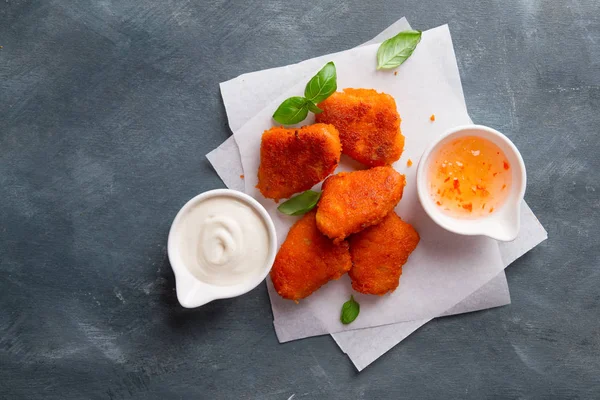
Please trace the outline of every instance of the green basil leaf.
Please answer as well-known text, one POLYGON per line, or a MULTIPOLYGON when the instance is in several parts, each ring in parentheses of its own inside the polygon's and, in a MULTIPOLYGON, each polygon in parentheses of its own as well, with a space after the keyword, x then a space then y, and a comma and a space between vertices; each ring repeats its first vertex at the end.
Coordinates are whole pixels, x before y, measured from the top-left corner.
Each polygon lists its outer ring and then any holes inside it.
POLYGON ((304 120, 308 116, 308 110, 316 114, 323 112, 315 105, 324 100, 337 90, 336 73, 336 69, 333 62, 329 62, 307 83, 305 90, 305 97, 291 97, 285 100, 278 108, 272 116, 275 121, 285 125, 290 125, 298 123, 304 120))
POLYGON ((380 46, 377 53, 377 69, 388 69, 397 67, 407 60, 412 54, 421 39, 422 33, 421 31, 402 31, 395 36, 384 41, 380 46))
POLYGON ((278 210, 284 214, 296 216, 305 214, 314 208, 318 202, 321 194, 320 192, 316 192, 311 190, 307 190, 301 194, 293 197, 278 206, 278 210))
POLYGON ((305 119, 308 114, 308 107, 306 99, 302 97, 297 96, 295 97, 291 97, 285 100, 278 108, 273 115, 274 120, 282 124, 289 125, 298 123, 305 119))
POLYGON ((313 103, 310 101, 308 101, 307 104, 308 110, 315 114, 319 114, 319 113, 323 112, 323 110, 319 108, 313 103))
POLYGON ((316 104, 324 100, 337 90, 337 78, 335 66, 333 62, 329 62, 307 83, 304 94, 306 99, 316 104))
POLYGON ((340 319, 343 324, 348 324, 352 322, 356 319, 359 314, 360 310, 360 304, 354 300, 353 294, 349 301, 345 302, 343 306, 341 311, 341 315, 340 319))

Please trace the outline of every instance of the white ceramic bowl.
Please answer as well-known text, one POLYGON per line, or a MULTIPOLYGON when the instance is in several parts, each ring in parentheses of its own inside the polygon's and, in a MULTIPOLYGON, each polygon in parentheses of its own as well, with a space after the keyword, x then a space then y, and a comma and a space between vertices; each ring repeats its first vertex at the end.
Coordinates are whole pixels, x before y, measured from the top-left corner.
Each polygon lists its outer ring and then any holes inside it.
POLYGON ((177 214, 171 226, 168 241, 168 257, 175 275, 177 299, 184 308, 195 308, 214 300, 239 296, 248 292, 260 284, 271 270, 277 251, 277 241, 275 228, 272 219, 262 205, 254 199, 246 194, 238 191, 227 189, 217 189, 202 193, 188 201, 177 214), (211 284, 198 279, 190 270, 183 260, 180 250, 181 242, 176 239, 175 233, 179 225, 188 213, 190 209, 201 202, 210 198, 223 196, 234 198, 246 204, 256 211, 263 221, 268 231, 269 243, 269 250, 265 264, 257 275, 251 279, 238 284, 223 286, 211 284))
POLYGON ((511 241, 517 237, 520 227, 520 206, 523 199, 526 187, 526 170, 522 157, 515 145, 503 134, 489 127, 478 125, 466 125, 454 128, 441 135, 438 140, 431 144, 424 152, 420 160, 417 171, 417 187, 419 199, 423 207, 432 220, 446 230, 463 235, 484 235, 500 241, 511 241), (488 216, 476 219, 465 219, 455 218, 445 214, 433 201, 429 193, 428 176, 429 165, 431 161, 431 155, 448 142, 464 136, 477 136, 488 140, 497 145, 505 154, 512 168, 512 183, 509 195, 501 208, 488 216))

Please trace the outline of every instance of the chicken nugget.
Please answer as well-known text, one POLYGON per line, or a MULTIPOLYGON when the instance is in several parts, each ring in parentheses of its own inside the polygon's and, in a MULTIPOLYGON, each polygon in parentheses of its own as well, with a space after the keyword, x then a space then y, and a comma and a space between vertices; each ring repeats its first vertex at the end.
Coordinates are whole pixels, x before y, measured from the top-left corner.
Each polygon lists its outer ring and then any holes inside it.
POLYGON ((387 94, 378 92, 372 89, 356 89, 348 88, 340 92, 335 92, 317 106, 324 111, 316 115, 316 121, 333 125, 339 130, 342 147, 342 152, 369 167, 387 165, 391 164, 399 159, 403 151, 404 145, 404 137, 401 133, 400 127, 401 119, 398 113, 394 98, 387 94))
POLYGON ((296 301, 305 298, 331 280, 337 279, 350 270, 351 262, 348 243, 345 241, 335 244, 317 229, 315 217, 316 212, 312 211, 306 214, 292 226, 275 259, 270 275, 277 293, 284 298, 296 301))
POLYGON ((367 228, 349 237, 350 250, 353 266, 349 273, 352 280, 352 286, 356 291, 366 294, 382 295, 388 292, 393 291, 398 287, 402 268, 410 255, 417 246, 420 239, 419 235, 411 225, 403 221, 393 210, 379 224, 367 228))
POLYGON ((339 173, 326 179, 322 186, 322 193, 316 216, 317 226, 322 233, 335 240, 342 240, 352 233, 358 232, 367 227, 378 223, 395 207, 402 197, 405 181, 405 177, 389 166, 383 166, 361 171, 339 173))
POLYGON ((314 124, 297 129, 289 129, 282 127, 273 127, 263 133, 261 143, 261 160, 258 172, 258 183, 257 187, 265 197, 273 199, 277 202, 282 198, 287 198, 296 193, 304 191, 309 189, 321 181, 336 169, 341 155, 341 145, 338 131, 334 126, 325 124, 314 124))

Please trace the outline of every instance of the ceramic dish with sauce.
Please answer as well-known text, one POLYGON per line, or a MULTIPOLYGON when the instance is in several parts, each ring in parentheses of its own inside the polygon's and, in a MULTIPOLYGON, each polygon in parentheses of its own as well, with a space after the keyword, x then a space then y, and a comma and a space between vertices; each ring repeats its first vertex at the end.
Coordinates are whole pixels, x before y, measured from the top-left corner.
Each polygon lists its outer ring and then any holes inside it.
POLYGON ((491 128, 479 125, 469 125, 455 128, 445 133, 424 152, 417 169, 417 186, 419 199, 426 212, 438 225, 452 232, 465 235, 483 235, 502 241, 513 241, 518 234, 520 226, 520 206, 525 192, 526 182, 526 171, 521 155, 515 146, 506 136, 491 128))
POLYGON ((183 307, 190 308, 197 307, 214 300, 239 296, 251 290, 264 280, 271 268, 275 257, 277 245, 276 234, 272 219, 262 205, 244 193, 228 189, 217 189, 202 193, 186 203, 177 214, 170 229, 168 241, 168 256, 176 278, 176 289, 178 300, 183 307))

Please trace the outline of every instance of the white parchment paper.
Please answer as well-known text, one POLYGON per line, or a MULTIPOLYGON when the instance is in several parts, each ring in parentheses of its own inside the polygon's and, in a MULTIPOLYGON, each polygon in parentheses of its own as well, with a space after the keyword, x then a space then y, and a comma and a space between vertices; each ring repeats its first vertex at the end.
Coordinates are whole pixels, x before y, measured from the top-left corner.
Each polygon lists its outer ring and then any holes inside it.
MULTIPOLYGON (((327 61, 329 56, 324 56, 286 67, 255 72, 243 75, 221 84, 222 93, 232 131, 238 129, 271 99, 281 93, 294 83, 303 80, 312 73, 312 69, 317 68, 327 61), (252 94, 253 103, 239 97, 252 94), (266 80, 271 81, 270 91, 264 91, 266 80), (278 77, 274 82, 273 76, 278 77)), ((332 335, 343 351, 347 353, 359 371, 402 340, 429 319, 425 319, 371 328, 343 332, 332 335)), ((504 273, 500 274, 462 302, 444 313, 447 314, 467 312, 508 304, 510 299, 504 273)), ((234 139, 231 137, 207 156, 219 175, 228 187, 243 191, 243 182, 240 178, 242 171, 238 148, 234 139)), ((526 238, 519 237, 515 242, 504 244, 500 247, 502 258, 505 266, 546 238, 546 233, 531 212, 528 206, 524 202, 522 217, 522 233, 527 232, 526 238)), ((403 30, 411 28, 403 17, 366 44, 379 42, 403 30)), ((463 99, 459 78, 454 80, 458 84, 453 87, 456 96, 463 99)))

